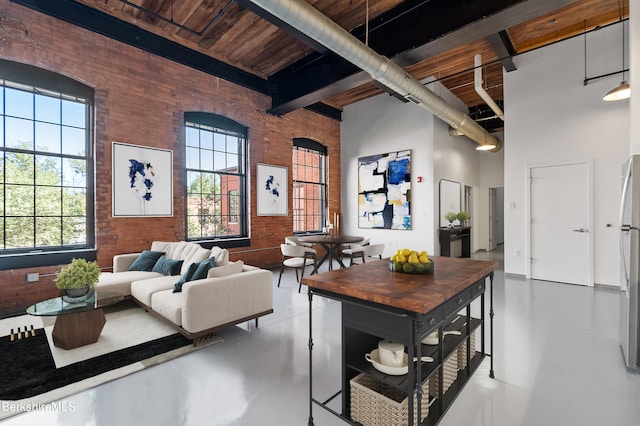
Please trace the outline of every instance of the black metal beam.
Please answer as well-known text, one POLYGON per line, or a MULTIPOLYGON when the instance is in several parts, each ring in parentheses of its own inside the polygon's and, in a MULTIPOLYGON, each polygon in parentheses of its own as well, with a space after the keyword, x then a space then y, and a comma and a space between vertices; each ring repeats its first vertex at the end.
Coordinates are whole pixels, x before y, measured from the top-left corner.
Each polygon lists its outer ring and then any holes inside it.
MULTIPOLYGON (((574 0, 475 0, 413 0, 403 2, 393 9, 371 21, 369 25, 369 44, 376 52, 387 56, 403 68, 454 48, 483 38, 512 26, 578 1, 574 0)), ((353 65, 328 53, 317 52, 271 76, 269 80, 275 88, 271 113, 280 115, 356 87, 370 81, 371 77, 353 65)), ((360 39, 364 40, 364 26, 355 29, 352 34, 360 39)), ((270 18, 268 14, 262 13, 264 17, 277 25, 278 20, 270 18)), ((297 36, 297 31, 291 34, 297 36)))
POLYGON ((333 107, 324 103, 319 102, 314 104, 306 106, 305 109, 330 118, 339 121, 341 121, 342 114, 341 110, 333 107))
POLYGON ((270 95, 270 87, 268 81, 257 76, 155 34, 123 21, 96 9, 72 0, 11 0, 12 2, 40 12, 138 48, 159 56, 224 79, 239 85, 266 95, 270 95))
POLYGON ((505 30, 490 35, 486 38, 504 67, 507 72, 515 71, 517 69, 512 59, 516 53, 507 31, 505 30))
MULTIPOLYGON (((148 52, 250 89, 268 96, 272 96, 272 87, 267 80, 218 60, 202 53, 186 47, 91 7, 73 0, 11 0, 12 2, 100 34, 148 52)), ((317 101, 307 109, 339 121, 341 120, 341 110, 317 101)))

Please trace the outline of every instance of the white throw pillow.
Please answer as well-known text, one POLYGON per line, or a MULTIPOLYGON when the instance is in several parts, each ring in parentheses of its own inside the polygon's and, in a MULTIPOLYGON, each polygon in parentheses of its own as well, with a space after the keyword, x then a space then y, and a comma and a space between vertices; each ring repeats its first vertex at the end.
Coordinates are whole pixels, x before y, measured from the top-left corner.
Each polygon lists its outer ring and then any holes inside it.
POLYGON ((220 247, 215 246, 211 248, 211 252, 210 257, 215 259, 216 267, 224 266, 229 263, 229 253, 227 249, 220 248, 220 247))
POLYGON ((242 273, 244 264, 242 260, 234 262, 229 262, 223 266, 217 266, 209 269, 207 276, 208 278, 221 277, 238 273, 242 273))

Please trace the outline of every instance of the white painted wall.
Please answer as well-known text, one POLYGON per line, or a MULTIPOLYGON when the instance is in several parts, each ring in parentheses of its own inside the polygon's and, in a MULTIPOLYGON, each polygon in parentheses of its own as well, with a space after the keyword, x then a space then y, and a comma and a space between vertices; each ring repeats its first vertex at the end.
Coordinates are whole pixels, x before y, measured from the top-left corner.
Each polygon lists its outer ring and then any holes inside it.
MULTIPOLYGON (((441 179, 460 182, 462 194, 466 185, 473 188, 472 194, 474 211, 469 211, 472 221, 472 237, 471 246, 472 252, 482 249, 488 249, 488 187, 483 182, 482 170, 488 168, 484 166, 487 161, 497 167, 496 174, 492 173, 491 179, 499 176, 499 186, 503 185, 501 173, 503 169, 502 161, 503 157, 501 152, 497 153, 481 152, 475 149, 477 144, 465 137, 459 136, 455 137, 449 136, 449 126, 440 120, 435 119, 434 136, 435 140, 434 153, 435 213, 439 213, 439 204, 438 185, 441 179)), ((432 89, 453 105, 461 110, 466 111, 466 107, 441 86, 432 89)), ((440 253, 439 241, 436 234, 436 253, 440 253)), ((439 227, 438 214, 436 220, 435 226, 439 227)))
MULTIPOLYGON (((629 38, 630 64, 629 68, 630 70, 629 82, 631 90, 630 107, 630 117, 638 117, 640 113, 640 2, 630 0, 629 38)), ((635 154, 640 154, 640 119, 630 120, 630 153, 635 154)))
POLYGON ((345 234, 371 237, 371 243, 386 243, 384 256, 390 256, 398 248, 407 247, 415 249, 424 249, 432 253, 435 227, 433 181, 433 115, 424 109, 411 103, 403 103, 387 95, 383 94, 346 107, 343 112, 343 121, 341 127, 341 170, 342 188, 341 195, 342 227, 345 234), (358 213, 358 185, 357 162, 360 157, 402 150, 411 149, 412 153, 411 177, 412 181, 412 230, 359 229, 357 221, 358 213), (423 182, 417 183, 417 176, 422 176, 423 182))
MULTIPOLYGON (((515 208, 505 210, 505 272, 526 275, 527 240, 525 223, 527 203, 525 197, 527 182, 525 175, 528 165, 555 163, 576 160, 594 160, 594 219, 595 229, 591 230, 595 246, 595 284, 618 285, 619 267, 617 222, 620 188, 620 169, 629 152, 629 101, 608 103, 602 101, 602 96, 621 81, 621 75, 598 79, 584 86, 584 37, 577 37, 572 39, 513 58, 518 70, 505 74, 504 82, 505 104, 505 167, 504 171, 505 193, 505 204, 515 203, 515 208), (515 251, 520 251, 522 255, 517 257, 515 251)), ((587 77, 621 70, 621 28, 617 25, 588 34, 587 40, 587 77)))
MULTIPOLYGON (((448 125, 423 108, 411 103, 402 103, 387 95, 380 95, 349 106, 344 109, 341 130, 341 160, 343 185, 341 199, 343 229, 345 233, 372 237, 372 242, 383 242, 387 244, 385 256, 390 255, 398 248, 404 247, 423 248, 434 254, 440 254, 437 230, 439 223, 439 180, 446 179, 460 182, 463 191, 465 185, 473 187, 474 211, 470 213, 474 221, 474 233, 472 237, 472 250, 488 248, 488 186, 502 186, 502 153, 497 154, 475 151, 476 144, 465 137, 451 137, 448 133, 448 125), (357 223, 357 159, 360 157, 406 149, 412 149, 412 231, 373 230, 359 229, 357 223), (422 183, 417 182, 418 175, 424 179, 422 183), (482 173, 482 169, 487 172, 485 177, 482 173)), ((429 84, 430 89, 464 111, 465 106, 438 83, 429 84)))

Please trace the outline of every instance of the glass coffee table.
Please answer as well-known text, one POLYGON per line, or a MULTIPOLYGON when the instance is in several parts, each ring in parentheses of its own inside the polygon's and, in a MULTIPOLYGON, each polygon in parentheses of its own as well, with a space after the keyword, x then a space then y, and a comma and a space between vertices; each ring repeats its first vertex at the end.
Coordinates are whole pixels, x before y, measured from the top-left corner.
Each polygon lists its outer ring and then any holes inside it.
POLYGON ((85 301, 74 303, 68 303, 61 297, 54 298, 42 301, 30 306, 25 310, 28 314, 36 316, 56 316, 52 337, 55 346, 68 350, 96 342, 100 335, 106 321, 102 308, 118 303, 124 299, 124 295, 116 293, 97 292, 85 301))

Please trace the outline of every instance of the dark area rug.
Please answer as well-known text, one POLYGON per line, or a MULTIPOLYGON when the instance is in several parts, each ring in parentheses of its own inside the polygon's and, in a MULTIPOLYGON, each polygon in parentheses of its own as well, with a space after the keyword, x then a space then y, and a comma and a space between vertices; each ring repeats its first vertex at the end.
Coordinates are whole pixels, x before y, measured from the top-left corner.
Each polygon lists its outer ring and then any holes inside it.
POLYGON ((0 388, 0 400, 18 400, 31 397, 131 364, 192 344, 192 342, 178 333, 75 363, 61 368, 56 368, 44 329, 38 329, 32 337, 11 340, 10 336, 0 337, 0 365, 2 369, 0 388))

